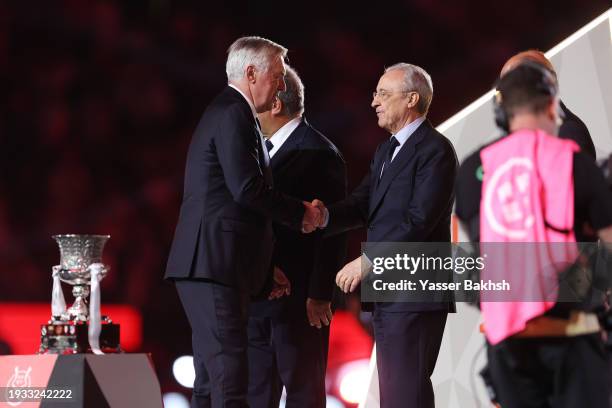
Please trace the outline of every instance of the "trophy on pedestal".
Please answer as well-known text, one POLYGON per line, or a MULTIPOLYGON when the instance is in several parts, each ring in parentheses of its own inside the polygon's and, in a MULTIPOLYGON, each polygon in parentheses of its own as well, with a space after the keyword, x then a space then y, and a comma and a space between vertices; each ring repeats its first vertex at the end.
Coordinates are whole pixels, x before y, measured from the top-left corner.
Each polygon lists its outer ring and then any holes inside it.
POLYGON ((102 252, 109 235, 53 235, 60 248, 60 264, 52 268, 53 283, 52 302, 52 316, 48 323, 41 326, 41 342, 39 354, 71 354, 89 352, 100 354, 107 352, 120 352, 119 335, 119 325, 114 323, 106 316, 100 316, 100 282, 110 269, 102 263, 102 252), (72 293, 76 300, 67 310, 61 286, 61 281, 73 285, 72 293), (91 295, 89 306, 86 298, 91 295))

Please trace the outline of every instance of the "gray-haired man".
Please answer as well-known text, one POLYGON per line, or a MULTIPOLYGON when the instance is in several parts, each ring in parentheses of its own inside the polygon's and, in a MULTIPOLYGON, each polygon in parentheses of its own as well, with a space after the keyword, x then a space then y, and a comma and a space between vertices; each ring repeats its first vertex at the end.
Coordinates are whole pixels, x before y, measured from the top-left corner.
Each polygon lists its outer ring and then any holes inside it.
MULTIPOLYGON (((383 242, 450 242, 450 226, 457 161, 452 144, 432 127, 426 117, 433 95, 433 85, 430 77, 425 70, 413 64, 399 63, 386 69, 374 91, 371 105, 375 110, 379 126, 393 136, 380 145, 375 154, 369 172, 358 187, 343 201, 330 205, 326 224, 321 225, 329 235, 361 227, 367 227, 366 257, 368 245, 383 242)), ((441 343, 448 312, 455 309, 452 301, 424 302, 376 302, 373 306, 373 322, 376 346, 381 408, 434 408, 433 387, 430 378, 434 369, 441 343)), ((344 266, 336 275, 336 283, 345 292, 354 292, 363 277, 360 257, 344 266)), ((322 201, 312 202, 323 208, 322 201)))
POLYGON ((228 85, 208 106, 192 138, 187 157, 183 199, 165 277, 175 280, 178 293, 191 326, 196 376, 191 407, 246 407, 248 361, 246 327, 249 298, 262 290, 270 274, 270 259, 273 249, 272 220, 296 230, 311 231, 319 216, 319 211, 300 201, 283 195, 273 188, 269 160, 255 115, 270 109, 276 93, 285 89, 285 48, 271 41, 258 37, 243 37, 234 42, 228 50, 227 68, 228 85))

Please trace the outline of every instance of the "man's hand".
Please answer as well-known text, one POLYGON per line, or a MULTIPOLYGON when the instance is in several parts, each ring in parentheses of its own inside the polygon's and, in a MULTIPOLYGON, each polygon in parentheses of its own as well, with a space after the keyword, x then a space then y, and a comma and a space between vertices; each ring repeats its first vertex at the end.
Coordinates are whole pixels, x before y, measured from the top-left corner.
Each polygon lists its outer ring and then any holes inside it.
POLYGON ((345 293, 349 293, 354 291, 361 281, 363 276, 368 272, 371 267, 371 264, 364 255, 357 258, 344 266, 338 273, 336 276, 336 285, 345 293))
POLYGON ((318 327, 316 328, 321 329, 323 325, 328 326, 332 320, 331 303, 330 301, 307 298, 306 304, 307 316, 311 326, 318 327))
POLYGON ((290 295, 291 285, 289 280, 286 276, 281 269, 275 266, 273 274, 273 287, 271 292, 268 298, 270 300, 279 298, 286 295, 290 295))
POLYGON ((302 233, 311 233, 322 223, 323 219, 322 220, 323 215, 320 209, 314 206, 309 202, 303 201, 305 209, 304 217, 302 223, 302 233))

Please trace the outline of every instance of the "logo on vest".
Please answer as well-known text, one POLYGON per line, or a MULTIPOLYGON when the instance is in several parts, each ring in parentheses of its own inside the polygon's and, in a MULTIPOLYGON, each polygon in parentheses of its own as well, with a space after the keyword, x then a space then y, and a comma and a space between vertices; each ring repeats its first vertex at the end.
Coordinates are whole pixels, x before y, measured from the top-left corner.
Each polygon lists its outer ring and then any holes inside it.
POLYGON ((510 158, 494 171, 487 185, 484 198, 484 209, 486 220, 493 231, 500 235, 511 239, 518 240, 526 238, 535 221, 535 217, 532 211, 532 205, 530 201, 530 178, 534 167, 530 158, 510 158))

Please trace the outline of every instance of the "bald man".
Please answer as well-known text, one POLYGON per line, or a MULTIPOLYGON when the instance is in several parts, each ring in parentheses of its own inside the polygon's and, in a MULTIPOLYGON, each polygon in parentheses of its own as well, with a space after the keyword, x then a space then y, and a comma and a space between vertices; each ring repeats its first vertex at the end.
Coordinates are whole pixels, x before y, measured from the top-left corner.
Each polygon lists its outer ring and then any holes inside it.
MULTIPOLYGON (((567 108, 563 102, 559 102, 564 115, 563 122, 558 132, 558 137, 566 139, 570 139, 576 142, 580 147, 582 151, 594 160, 596 157, 595 147, 587 127, 584 122, 567 108)), ((508 59, 501 70, 500 77, 502 77, 508 72, 525 61, 532 61, 542 66, 551 72, 556 79, 557 75, 552 64, 541 51, 532 49, 517 54, 508 59)))

